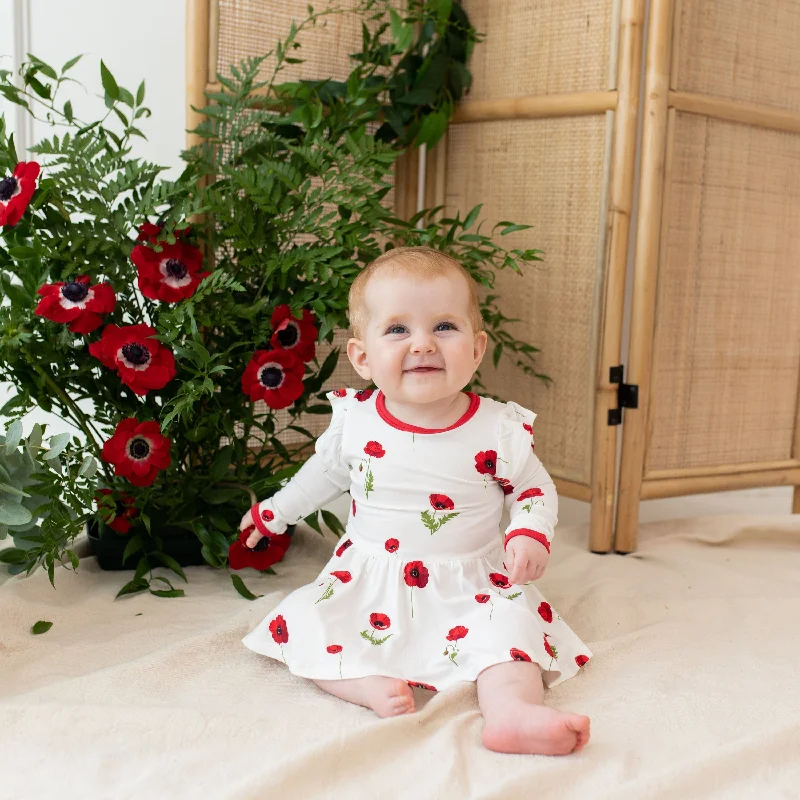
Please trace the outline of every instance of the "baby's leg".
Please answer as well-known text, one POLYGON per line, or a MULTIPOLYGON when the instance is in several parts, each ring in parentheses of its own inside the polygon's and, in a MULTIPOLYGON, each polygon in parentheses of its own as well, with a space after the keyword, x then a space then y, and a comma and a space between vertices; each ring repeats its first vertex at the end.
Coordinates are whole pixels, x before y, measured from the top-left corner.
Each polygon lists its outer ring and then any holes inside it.
POLYGON ((370 708, 381 717, 394 716, 415 711, 413 692, 410 686, 402 679, 383 676, 368 676, 363 678, 332 680, 313 680, 315 684, 325 691, 349 702, 370 708))
POLYGON ((521 753, 559 755, 580 751, 589 739, 590 720, 586 716, 558 711, 542 705, 544 692, 539 664, 533 662, 511 661, 491 666, 479 674, 477 684, 479 704, 485 721, 482 739, 487 749, 508 753, 521 753))

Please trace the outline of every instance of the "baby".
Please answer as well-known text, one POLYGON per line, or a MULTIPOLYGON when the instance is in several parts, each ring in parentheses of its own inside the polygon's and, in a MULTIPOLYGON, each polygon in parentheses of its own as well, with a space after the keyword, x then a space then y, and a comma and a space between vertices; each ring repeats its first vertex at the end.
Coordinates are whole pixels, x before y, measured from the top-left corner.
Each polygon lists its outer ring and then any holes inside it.
POLYGON ((501 403, 463 390, 482 361, 487 344, 474 280, 458 261, 428 247, 393 248, 362 270, 348 294, 352 336, 347 343, 347 355, 358 375, 378 386, 377 390, 338 389, 328 394, 332 407, 331 425, 317 440, 314 454, 282 489, 245 513, 240 525, 249 548, 269 545, 261 537, 275 535, 348 490, 352 499, 345 536, 316 580, 288 594, 242 642, 254 651, 285 662, 292 673, 313 680, 322 690, 387 717, 416 711, 412 686, 437 692, 459 681, 475 681, 484 724, 481 740, 488 749, 510 753, 567 754, 581 750, 589 739, 590 718, 543 706, 543 690, 577 674, 592 653, 530 582, 542 577, 549 560, 558 502, 554 484, 534 452, 532 425, 536 414, 513 402, 501 403), (504 507, 511 516, 502 540, 498 531, 504 507))

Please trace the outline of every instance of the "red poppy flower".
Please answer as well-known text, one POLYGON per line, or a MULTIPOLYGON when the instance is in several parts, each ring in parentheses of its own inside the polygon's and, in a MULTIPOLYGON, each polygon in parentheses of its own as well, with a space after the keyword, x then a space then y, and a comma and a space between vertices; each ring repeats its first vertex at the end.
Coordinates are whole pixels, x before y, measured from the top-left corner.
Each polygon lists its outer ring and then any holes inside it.
POLYGON ((513 660, 519 661, 532 662, 531 657, 523 651, 516 648, 510 648, 510 654, 513 660))
POLYGON ((428 570, 421 561, 413 561, 406 564, 404 568, 404 578, 407 585, 414 587, 424 588, 428 582, 429 574, 428 570))
POLYGON ((439 691, 435 687, 429 684, 421 682, 411 681, 407 681, 407 684, 411 687, 421 688, 432 691, 439 691))
POLYGON ((525 430, 532 435, 533 434, 533 430, 531 425, 526 423, 521 424, 525 430))
POLYGON ((538 608, 538 612, 540 615, 546 622, 551 623, 553 618, 553 614, 551 606, 546 602, 542 602, 538 608))
POLYGON ((283 349, 291 352, 301 362, 311 361, 315 356, 315 348, 318 331, 314 324, 314 315, 306 309, 302 309, 302 318, 299 320, 291 315, 290 309, 287 303, 274 308, 271 321, 273 330, 270 342, 275 349, 283 349))
POLYGON ((176 303, 193 295, 202 279, 209 275, 209 271, 201 271, 203 259, 202 253, 198 248, 179 240, 173 245, 161 243, 162 251, 158 252, 143 243, 133 248, 130 258, 138 270, 138 286, 143 295, 150 299, 172 303, 176 303))
POLYGON ((339 579, 343 583, 347 583, 351 581, 352 577, 351 573, 347 571, 332 571, 330 574, 339 579))
POLYGON ((326 649, 328 653, 333 654, 337 654, 343 650, 342 646, 338 645, 331 645, 326 648, 326 649))
POLYGON ((380 613, 371 613, 369 619, 371 624, 375 629, 380 630, 388 629, 391 623, 389 618, 387 615, 380 613))
POLYGON ((397 551, 399 547, 399 541, 395 538, 391 538, 385 541, 385 548, 388 552, 393 553, 397 551))
POLYGON ((352 541, 350 539, 346 539, 336 550, 335 553, 337 557, 341 557, 343 555, 344 551, 348 549, 352 545, 352 541))
POLYGON ((514 487, 510 483, 508 479, 494 477, 494 481, 500 485, 505 495, 511 495, 514 491, 514 487))
POLYGON ((452 628, 449 632, 446 638, 449 641, 457 641, 465 637, 468 632, 468 628, 460 625, 452 628))
MULTIPOLYGON (((148 242, 155 245, 159 240, 160 235, 162 230, 162 226, 145 221, 138 229, 139 233, 136 240, 138 242, 148 242)), ((174 229, 173 233, 176 239, 186 236, 190 231, 192 227, 188 226, 186 228, 180 229, 174 229)))
MULTIPOLYGON (((135 498, 128 494, 122 494, 120 500, 116 501, 116 515, 112 522, 108 523, 106 517, 102 521, 111 528, 121 534, 128 534, 131 528, 131 520, 139 515, 139 509, 134 508, 135 498)), ((109 488, 101 488, 97 490, 99 495, 113 495, 113 490, 109 488)), ((95 495, 95 500, 100 508, 100 498, 95 495)))
POLYGON ((431 494, 429 499, 432 506, 435 510, 454 510, 454 503, 448 496, 440 494, 431 494))
POLYGON ((547 634, 545 634, 543 639, 544 643, 544 647, 548 655, 556 659, 556 654, 547 639, 547 634))
POLYGON ((356 503, 354 499, 352 499, 352 515, 355 516, 356 514, 356 503))
POLYGON ((237 570, 249 567, 262 571, 281 561, 284 557, 291 542, 291 536, 287 534, 281 534, 261 537, 256 545, 252 549, 246 545, 246 541, 253 530, 251 526, 240 532, 238 539, 230 545, 228 552, 228 562, 231 569, 237 570))
POLYGON ((489 576, 490 580, 494 586, 505 589, 506 588, 510 588, 511 585, 508 580, 507 576, 500 573, 490 573, 489 576))
POLYGON ((275 642, 279 644, 283 644, 287 643, 289 637, 285 619, 282 615, 278 615, 275 619, 270 622, 269 629, 275 642))
POLYGON ((575 661, 578 667, 583 667, 590 659, 587 655, 580 655, 575 657, 575 661))
POLYGON ((373 457, 380 458, 385 455, 385 451, 380 443, 376 441, 369 441, 364 448, 364 450, 368 455, 373 457))
POLYGON ((100 315, 112 312, 116 304, 116 296, 110 284, 104 281, 91 287, 89 275, 82 275, 73 281, 42 285, 36 293, 43 297, 39 302, 35 311, 37 315, 58 323, 69 323, 69 330, 75 333, 90 333, 100 326, 103 321, 100 315))
POLYGON ((497 455, 496 451, 492 450, 488 450, 486 451, 481 451, 475 455, 475 469, 481 474, 489 474, 495 476, 497 455))
POLYGON ((355 396, 358 401, 363 402, 370 398, 374 391, 373 389, 365 389, 356 392, 355 396))
POLYGON ((543 492, 540 488, 531 488, 522 492, 517 498, 518 502, 526 499, 545 496, 543 492))
POLYGON ((115 475, 127 478, 136 486, 148 486, 153 483, 159 470, 168 468, 171 461, 169 451, 172 442, 168 437, 161 435, 159 423, 153 421, 141 422, 130 416, 118 423, 112 437, 104 443, 102 451, 102 460, 115 465, 115 475))
POLYGON ((36 187, 36 180, 40 171, 40 165, 35 162, 20 162, 16 165, 13 176, 0 180, 0 226, 13 226, 18 223, 28 206, 36 187))
POLYGON ((478 603, 484 604, 490 600, 490 595, 483 593, 475 595, 475 598, 478 603))
POLYGON ((263 400, 271 409, 280 409, 288 407, 303 394, 304 388, 302 380, 305 369, 303 363, 294 357, 292 353, 282 350, 257 350, 252 357, 242 377, 242 389, 252 401, 263 400))
POLYGON ((333 395, 337 397, 345 397, 347 396, 347 392, 346 388, 340 388, 332 391, 333 395))
POLYGON ((162 388, 175 377, 176 372, 173 352, 151 336, 157 333, 156 329, 148 325, 142 324, 120 327, 114 324, 108 324, 103 330, 101 339, 90 344, 88 351, 110 369, 118 371, 121 381, 138 395, 146 395, 148 391, 162 388))

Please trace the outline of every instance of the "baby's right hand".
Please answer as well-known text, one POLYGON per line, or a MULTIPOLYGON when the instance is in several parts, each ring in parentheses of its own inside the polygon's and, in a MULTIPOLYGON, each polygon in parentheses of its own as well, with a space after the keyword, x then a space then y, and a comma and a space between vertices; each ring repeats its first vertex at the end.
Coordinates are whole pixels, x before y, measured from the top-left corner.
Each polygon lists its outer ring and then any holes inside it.
POLYGON ((245 546, 252 549, 256 546, 262 537, 262 534, 255 528, 250 509, 243 516, 239 526, 239 531, 246 531, 249 527, 253 530, 245 541, 245 546))

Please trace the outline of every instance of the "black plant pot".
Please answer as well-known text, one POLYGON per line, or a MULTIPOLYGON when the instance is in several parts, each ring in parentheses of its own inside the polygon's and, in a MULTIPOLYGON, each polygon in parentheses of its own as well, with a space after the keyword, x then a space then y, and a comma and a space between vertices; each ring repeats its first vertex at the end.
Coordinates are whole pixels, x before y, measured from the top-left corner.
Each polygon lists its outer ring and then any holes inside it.
MULTIPOLYGON (((97 522, 93 520, 88 526, 87 533, 90 555, 97 555, 98 565, 105 570, 134 570, 138 564, 140 553, 134 553, 124 565, 122 559, 126 547, 130 539, 129 535, 122 535, 105 526, 99 527, 97 522)), ((163 542, 163 552, 171 556, 182 566, 194 566, 207 564, 201 553, 202 544, 198 538, 182 528, 174 527, 165 527, 158 530, 163 542)), ((296 525, 289 525, 286 534, 293 535, 296 525)))

